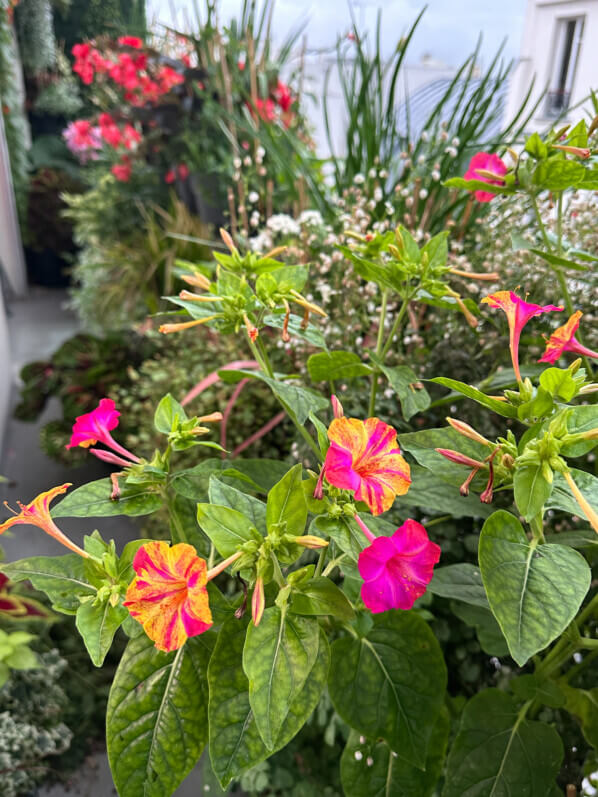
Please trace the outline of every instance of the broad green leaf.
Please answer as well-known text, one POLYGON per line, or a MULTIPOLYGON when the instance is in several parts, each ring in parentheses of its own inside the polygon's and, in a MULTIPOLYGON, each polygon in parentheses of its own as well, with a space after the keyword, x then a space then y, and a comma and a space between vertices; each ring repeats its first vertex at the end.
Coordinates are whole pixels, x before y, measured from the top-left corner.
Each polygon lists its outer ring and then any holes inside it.
POLYGON ((172 544, 185 543, 193 545, 201 556, 207 559, 210 551, 210 542, 206 536, 199 527, 197 519, 197 503, 179 494, 168 501, 168 512, 172 544))
POLYGON ((530 136, 528 137, 525 143, 525 151, 532 155, 536 160, 543 160, 547 158, 548 154, 548 148, 545 142, 544 142, 536 131, 530 136))
POLYGON ((423 255, 427 255, 428 261, 428 267, 433 270, 446 265, 448 254, 448 238, 449 232, 443 231, 432 237, 424 246, 421 251, 423 255))
POLYGON ((345 351, 331 351, 312 354, 307 361, 307 366, 310 378, 314 382, 341 380, 351 380, 361 376, 371 374, 372 367, 364 363, 356 353, 345 351))
POLYGON ((120 797, 163 797, 172 793, 196 764, 208 738, 208 700, 207 667, 215 639, 212 631, 189 639, 179 650, 169 653, 159 652, 145 634, 129 641, 114 678, 108 700, 106 724, 108 756, 114 781, 120 797))
POLYGON ((458 733, 450 752, 442 797, 505 797, 524 794, 528 797, 547 797, 553 788, 563 757, 563 745, 556 731, 547 724, 518 718, 518 706, 510 696, 497 689, 487 689, 473 697, 466 705, 462 715, 458 733))
POLYGON ((329 684, 330 697, 340 716, 355 730, 372 738, 382 738, 404 760, 420 769, 425 766, 428 743, 443 703, 447 677, 445 665, 439 645, 426 622, 413 612, 387 612, 373 616, 373 625, 365 637, 345 637, 333 642, 331 673, 329 684))
POLYGON ((514 499, 520 513, 528 523, 540 512, 552 492, 552 484, 543 477, 541 465, 526 465, 516 469, 513 479, 514 499))
MULTIPOLYGON (((598 405, 584 405, 577 406, 569 410, 567 417, 567 429, 570 434, 575 434, 588 432, 598 427, 598 405)), ((570 457, 576 457, 584 455, 593 449, 598 443, 597 439, 581 441, 564 445, 561 449, 562 456, 570 457)))
POLYGON ((476 606, 488 609, 488 603, 479 567, 469 563, 460 563, 437 568, 435 568, 433 577, 428 586, 428 592, 442 597, 458 600, 476 606))
POLYGON ((585 738, 590 745, 596 750, 598 750, 598 687, 587 690, 570 687, 564 679, 558 683, 560 688, 564 695, 565 703, 565 707, 571 714, 577 718, 581 726, 585 738))
POLYGON ((474 387, 450 378, 439 377, 427 380, 444 386, 461 394, 471 399, 502 416, 512 418, 517 417, 517 409, 510 404, 491 397, 474 387))
POLYGON ((401 404, 401 408, 404 419, 408 421, 417 413, 425 411, 431 404, 430 396, 417 376, 408 366, 389 367, 382 364, 376 357, 372 357, 396 393, 401 404))
MULTIPOLYGON (((412 483, 407 493, 398 498, 395 506, 399 508, 403 506, 416 506, 422 508, 426 514, 434 514, 444 515, 449 514, 455 518, 467 517, 484 518, 488 517, 493 511, 491 506, 483 503, 479 500, 479 496, 472 492, 467 496, 461 496, 455 485, 439 479, 435 473, 418 465, 411 465, 411 472, 412 483)), ((460 470, 459 478, 461 483, 466 478, 467 470, 461 466, 453 465, 460 470)), ((452 465, 448 461, 444 460, 447 464, 452 465)))
POLYGON ((44 556, 27 558, 10 563, 0 563, 0 570, 13 582, 30 580, 34 588, 43 592, 48 596, 56 610, 66 613, 74 613, 80 605, 79 597, 86 597, 95 596, 96 588, 89 583, 85 574, 85 560, 77 554, 73 553, 58 557, 48 557, 44 556))
MULTIPOLYGON (((585 517, 566 481, 560 473, 555 473, 552 492, 546 503, 546 509, 559 509, 577 516, 585 517)), ((576 469, 571 468, 570 473, 577 486, 594 511, 598 512, 598 478, 590 473, 576 469)))
POLYGON ((293 266, 283 266, 270 270, 259 276, 256 282, 256 292, 261 297, 263 291, 267 297, 275 292, 285 295, 290 293, 291 290, 302 291, 308 278, 308 266, 296 265, 293 266), (268 288, 271 284, 274 290, 268 288))
MULTIPOLYGON (((327 349, 326 342, 323 334, 318 327, 310 322, 304 330, 303 326, 304 322, 302 317, 291 314, 288 321, 287 330, 291 338, 298 337, 302 338, 318 348, 327 349)), ((282 329, 284 325, 285 313, 278 314, 270 314, 265 316, 263 322, 267 325, 278 329, 282 329)))
POLYGON ((567 258, 533 247, 528 247, 532 253, 538 256, 547 262, 552 265, 571 270, 578 271, 587 271, 589 266, 580 264, 567 258))
POLYGON ((163 505, 163 499, 155 490, 144 487, 129 486, 121 484, 121 497, 116 500, 111 499, 112 483, 108 477, 87 483, 68 494, 57 504, 51 509, 52 518, 69 517, 104 517, 124 515, 129 516, 140 516, 150 514, 158 510, 163 505))
POLYGON ((261 533, 266 534, 266 504, 263 502, 225 483, 215 476, 211 476, 209 483, 209 496, 211 504, 217 504, 241 511, 261 533))
POLYGON ((481 648, 487 655, 500 657, 508 655, 508 646, 500 627, 489 608, 457 602, 452 602, 451 607, 454 614, 469 626, 474 628, 481 648))
POLYGON ((210 689, 209 716, 210 740, 210 757, 214 771, 224 789, 235 778, 286 745, 298 732, 317 705, 328 676, 330 661, 329 646, 324 632, 320 631, 318 652, 314 665, 302 689, 291 704, 280 734, 272 750, 266 748, 259 733, 249 701, 249 684, 241 664, 246 635, 247 622, 230 619, 222 629, 210 662, 208 674, 210 689))
POLYGON ((579 529, 575 531, 567 531, 545 534, 545 538, 547 542, 570 546, 579 549, 598 547, 598 536, 592 528, 587 529, 579 529))
POLYGON ((551 367, 545 370, 540 376, 540 385, 554 397, 560 398, 567 403, 577 394, 579 388, 570 370, 551 367))
MULTIPOLYGON (((482 462, 490 452, 489 448, 460 434, 450 426, 444 428, 430 429, 399 435, 398 439, 401 448, 412 454, 419 464, 431 472, 436 478, 458 486, 463 482, 469 473, 469 467, 452 462, 437 452, 436 448, 450 449, 482 462)), ((474 488, 477 484, 482 488, 487 479, 487 473, 482 472, 473 482, 474 488)))
POLYGON ((227 480, 265 494, 288 470, 288 465, 280 460, 262 459, 249 459, 227 460, 211 458, 192 468, 177 472, 172 479, 170 483, 175 492, 195 501, 208 501, 209 478, 212 474, 216 474, 220 480, 227 480))
POLYGON ((4 663, 9 665, 12 669, 19 670, 25 670, 34 669, 40 667, 40 661, 36 655, 31 649, 24 645, 16 645, 10 654, 4 658, 4 663))
POLYGON ((299 694, 315 662, 319 645, 319 626, 316 620, 283 613, 276 605, 265 610, 261 622, 257 627, 252 624, 248 628, 243 653, 243 669, 249 681, 249 699, 258 729, 266 747, 272 750, 282 730, 290 705, 299 694))
POLYGON ((506 637, 511 655, 520 666, 524 665, 532 655, 543 649, 561 634, 577 613, 590 585, 590 569, 584 558, 576 551, 568 547, 552 544, 538 544, 537 540, 529 541, 519 520, 508 512, 499 509, 485 522, 480 536, 479 549, 480 568, 490 607, 506 637))
POLYGON ((179 423, 188 419, 185 411, 181 404, 168 392, 160 401, 155 411, 154 420, 154 425, 157 431, 167 435, 171 433, 177 419, 179 423))
POLYGON ((512 692, 520 699, 524 701, 533 700, 537 700, 543 704, 551 707, 558 708, 562 707, 565 703, 565 696, 562 690, 555 681, 548 679, 542 679, 534 674, 525 674, 510 680, 509 685, 512 692))
POLYGON ((386 288, 395 291, 396 287, 389 269, 379 264, 359 255, 347 246, 340 246, 336 247, 354 264, 354 270, 364 279, 368 281, 373 282, 381 288, 386 288))
POLYGON ((575 161, 555 158, 539 162, 533 174, 533 181, 539 188, 552 191, 559 191, 580 186, 584 179, 586 174, 586 169, 582 164, 575 161))
POLYGON ((270 491, 267 498, 266 519, 267 527, 269 531, 276 525, 286 524, 286 533, 300 535, 304 533, 307 520, 307 505, 302 484, 302 464, 296 464, 287 473, 270 491))
POLYGON ((329 578, 317 577, 312 579, 292 593, 291 612, 302 615, 331 615, 341 620, 348 621, 352 620, 355 615, 353 608, 342 591, 329 579, 329 578))
POLYGON ((367 542, 364 535, 355 524, 346 517, 342 516, 337 518, 327 517, 316 517, 310 527, 310 533, 326 538, 330 537, 342 552, 346 553, 352 560, 356 562, 361 551, 365 547, 367 542))
POLYGON ((443 186, 452 188, 463 189, 470 191, 475 191, 479 190, 496 194, 510 194, 514 193, 513 188, 488 183, 484 181, 475 179, 473 180, 466 180, 460 177, 453 177, 443 182, 443 186))
POLYGON ((116 632, 128 615, 127 609, 120 605, 114 607, 107 601, 100 605, 94 605, 91 601, 80 605, 76 614, 76 627, 82 637, 91 660, 96 667, 101 667, 110 648, 116 632))
POLYGON ((225 506, 221 506, 200 502, 197 506, 197 519, 200 527, 208 536, 222 557, 227 558, 237 551, 244 543, 255 538, 254 526, 242 513, 225 506))
POLYGON ((341 780, 346 797, 431 797, 441 772, 445 757, 450 725, 448 712, 442 709, 430 738, 426 759, 425 770, 414 767, 401 758, 383 741, 373 741, 365 738, 352 729, 341 758, 341 780))

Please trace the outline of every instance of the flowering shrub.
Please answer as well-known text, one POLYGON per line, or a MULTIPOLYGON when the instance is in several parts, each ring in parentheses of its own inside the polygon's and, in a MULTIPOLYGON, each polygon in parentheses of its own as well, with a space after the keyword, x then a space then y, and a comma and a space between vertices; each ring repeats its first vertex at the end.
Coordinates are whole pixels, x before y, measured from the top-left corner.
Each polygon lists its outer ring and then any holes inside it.
MULTIPOLYGON (((418 242, 404 226, 354 230, 338 250, 360 278, 374 285, 379 317, 367 318, 360 349, 330 348, 320 325, 328 315, 309 292, 309 266, 278 260, 281 250, 244 250, 225 229, 213 263, 178 262, 176 274, 184 284, 159 328, 164 335, 193 335, 199 327, 236 340, 239 359, 222 365, 217 377, 238 387, 255 380, 270 390, 306 445, 306 458, 291 466, 280 460, 234 458, 211 438, 215 424, 227 422, 235 404, 189 410, 200 391, 183 407, 170 393, 160 400, 152 420, 163 442, 148 459, 119 441, 120 412, 110 398, 76 419, 70 443, 117 467, 110 477, 80 487, 49 506, 69 485, 43 492, 0 526, 0 532, 25 522, 38 526, 70 549, 63 557, 35 557, 1 566, 12 582, 27 580, 48 595, 55 610, 73 614, 92 661, 100 667, 120 626, 130 639, 111 688, 107 716, 108 755, 120 797, 172 794, 208 745, 212 768, 223 788, 283 748, 304 727, 326 688, 335 711, 350 730, 339 768, 345 794, 358 797, 378 793, 432 795, 441 785, 443 797, 523 791, 534 797, 555 793, 564 750, 558 731, 572 718, 582 726, 584 751, 596 745, 590 664, 595 658, 598 599, 592 579, 593 549, 598 531, 597 477, 577 465, 598 445, 598 414, 592 362, 598 354, 586 345, 580 311, 570 310, 572 282, 563 273, 574 256, 559 235, 541 251, 563 291, 563 304, 539 304, 505 286, 483 297, 481 308, 455 290, 446 231, 418 242), (427 380, 431 394, 394 346, 408 316, 424 308, 463 319, 474 329, 482 312, 508 332, 510 368, 499 383, 477 387, 444 375, 427 380), (482 649, 501 659, 495 680, 465 701, 455 699, 434 618, 446 610, 476 627, 482 649), (130 541, 120 553, 96 531, 75 543, 60 530, 60 518, 151 514, 167 509, 171 539, 130 541), (398 433, 398 425, 423 415, 442 388, 494 414, 497 435, 485 435, 465 419, 450 417, 446 426, 398 433), (438 524, 447 518, 469 518, 483 523, 475 549, 478 560, 447 563, 438 524), (301 374, 280 372, 269 356, 277 341, 307 340, 310 352, 301 374), (546 349, 530 376, 526 336, 531 328, 546 332, 546 349), (358 418, 345 411, 336 384, 349 385, 345 395, 368 392, 368 409, 358 418), (380 387, 394 395, 396 423, 387 423, 378 416, 380 387), (197 464, 179 469, 178 452, 197 452, 197 464), (558 532, 554 512, 568 518, 569 529, 558 532)), ((493 157, 475 160, 467 178, 454 178, 453 187, 486 194, 519 194, 534 207, 539 193, 551 190, 560 208, 564 190, 598 185, 584 123, 570 131, 529 138, 515 168, 499 169, 493 157)), ((269 227, 300 235, 301 223, 271 217, 269 227)))

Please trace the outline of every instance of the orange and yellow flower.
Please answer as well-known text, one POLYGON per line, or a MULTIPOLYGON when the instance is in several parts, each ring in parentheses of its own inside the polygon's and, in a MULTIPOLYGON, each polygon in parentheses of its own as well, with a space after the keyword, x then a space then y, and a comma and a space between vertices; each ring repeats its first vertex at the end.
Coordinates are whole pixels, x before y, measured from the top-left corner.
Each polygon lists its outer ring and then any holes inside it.
POLYGON ((582 311, 577 311, 570 316, 566 323, 555 330, 551 335, 547 342, 545 352, 538 362, 544 362, 554 364, 561 356, 566 351, 593 358, 598 358, 598 352, 592 350, 582 345, 575 337, 582 315, 582 311))
POLYGON ((341 417, 334 419, 328 430, 330 444, 323 467, 324 476, 331 485, 354 492, 355 498, 366 503, 375 516, 388 510, 392 505, 396 496, 406 494, 411 483, 409 466, 402 456, 396 440, 397 433, 394 428, 375 417, 363 420, 341 417))
POLYGON ((125 600, 123 604, 137 621, 141 623, 148 637, 154 642, 157 649, 164 651, 172 651, 181 647, 187 639, 207 631, 213 623, 207 592, 208 571, 206 561, 200 558, 193 546, 181 542, 172 546, 163 541, 152 541, 141 547, 137 552, 133 561, 133 568, 137 575, 128 587, 125 600))

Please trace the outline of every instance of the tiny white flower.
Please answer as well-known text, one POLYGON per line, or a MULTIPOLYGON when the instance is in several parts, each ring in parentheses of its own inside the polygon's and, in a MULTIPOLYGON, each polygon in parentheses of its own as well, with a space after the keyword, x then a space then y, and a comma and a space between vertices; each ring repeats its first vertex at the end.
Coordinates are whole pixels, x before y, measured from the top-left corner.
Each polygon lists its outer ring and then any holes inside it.
POLYGON ((359 185, 363 184, 365 182, 365 178, 363 174, 359 173, 354 176, 353 180, 354 184, 359 185))
POLYGON ((374 179, 377 175, 376 169, 375 168, 371 168, 368 172, 368 176, 370 179, 374 179))
POLYGON ((246 166, 251 166, 252 162, 252 160, 250 156, 245 156, 243 160, 243 164, 246 166))
POLYGON ((236 170, 238 170, 241 168, 242 164, 242 162, 240 158, 239 157, 235 157, 233 160, 233 165, 236 170))
POLYGON ((357 750, 354 754, 355 760, 360 761, 363 759, 363 754, 361 751, 357 750))
POLYGON ((426 161, 426 157, 423 155, 419 155, 421 156, 418 156, 417 162, 419 165, 423 165, 426 161))
POLYGON ((440 172, 438 170, 434 169, 431 173, 431 176, 434 181, 436 181, 440 180, 441 176, 440 172))
POLYGON ((373 195, 374 199, 376 202, 380 202, 383 198, 383 192, 381 188, 377 186, 374 190, 373 195))
POLYGON ((371 767, 373 765, 374 761, 372 757, 370 756, 368 756, 366 760, 366 763, 368 767, 371 767))
POLYGON ((422 199, 426 199, 428 195, 428 193, 427 189, 421 189, 419 192, 419 197, 422 199))
POLYGON ((259 194, 255 191, 251 191, 248 196, 248 201, 253 204, 255 204, 259 199, 259 194))
POLYGON ((388 177, 388 173, 385 169, 381 169, 379 173, 379 177, 382 179, 386 179, 388 177))

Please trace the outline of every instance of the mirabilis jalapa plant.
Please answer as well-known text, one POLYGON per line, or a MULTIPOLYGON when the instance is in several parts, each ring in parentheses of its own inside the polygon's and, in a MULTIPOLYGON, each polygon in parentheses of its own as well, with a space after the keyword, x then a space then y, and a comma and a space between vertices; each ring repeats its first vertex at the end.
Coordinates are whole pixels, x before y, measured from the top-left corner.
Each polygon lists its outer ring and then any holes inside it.
MULTIPOLYGON (((344 793, 354 796, 442 793, 443 797, 508 793, 542 797, 560 793, 554 784, 564 753, 556 728, 537 717, 543 705, 569 712, 579 719, 589 744, 596 744, 591 692, 572 685, 595 655, 598 642, 592 635, 598 598, 590 595, 591 569, 580 550, 593 544, 598 527, 598 478, 569 464, 598 445, 598 406, 582 402, 596 392, 589 360, 598 356, 580 343, 578 313, 550 334, 542 361, 549 363, 534 382, 523 376, 518 356, 521 333, 526 324, 546 322, 561 306, 539 306, 507 289, 487 296, 482 303, 506 313, 513 369, 501 396, 443 377, 431 380, 473 400, 505 419, 505 435, 489 441, 462 419, 449 418, 449 427, 401 434, 375 416, 378 385, 384 379, 397 394, 405 421, 428 408, 431 398, 408 365, 387 366, 387 355, 412 303, 421 302, 461 311, 473 326, 479 309, 450 288, 446 232, 420 246, 401 226, 394 232, 358 235, 345 251, 362 277, 380 286, 380 307, 374 352, 330 351, 313 318, 323 312, 303 295, 309 267, 281 265, 275 252, 242 254, 225 231, 228 254, 215 253, 214 267, 181 263, 179 275, 188 287, 171 300, 178 308, 160 329, 167 335, 205 324, 223 334, 241 334, 260 370, 225 368, 219 377, 232 383, 256 378, 271 389, 311 449, 310 468, 272 460, 204 458, 193 468, 176 470, 176 452, 197 446, 221 449, 205 438, 220 412, 193 417, 169 394, 157 406, 154 421, 166 444, 146 462, 115 441, 119 413, 110 399, 76 421, 71 441, 121 470, 73 491, 51 510, 50 503, 68 484, 45 492, 0 526, 0 532, 22 522, 38 526, 71 549, 62 557, 35 557, 1 566, 11 581, 29 580, 48 595, 55 609, 74 616, 94 664, 100 666, 120 625, 130 638, 110 692, 107 717, 108 755, 120 797, 169 797, 208 747, 211 766, 223 787, 286 745, 306 723, 326 687, 335 709, 351 730, 340 764, 344 793), (466 702, 452 735, 446 695, 447 671, 439 644, 417 602, 427 590, 437 601, 447 597, 496 619, 497 630, 522 674, 512 667, 502 689, 485 689, 466 702), (55 523, 60 518, 150 514, 166 504, 170 520, 170 542, 135 540, 120 554, 96 532, 84 537, 83 548, 68 539, 55 523), (441 565, 441 550, 420 522, 404 512, 419 506, 429 512, 482 518, 478 566, 466 563, 441 565), (311 381, 331 385, 328 396, 272 369, 267 344, 280 333, 285 341, 300 335, 319 349, 306 364, 311 381), (347 417, 333 387, 338 382, 370 381, 370 413, 366 419, 347 417), (592 529, 552 534, 547 511, 553 508, 584 518, 592 529), (561 368, 555 364, 567 353, 583 355, 561 368), (385 519, 398 510, 401 524, 385 519), (491 510, 499 492, 503 509, 491 510)), ((508 172, 494 169, 463 185, 469 190, 518 190, 508 172)), ((546 148, 551 173, 567 168, 569 151, 538 139, 546 148)))

